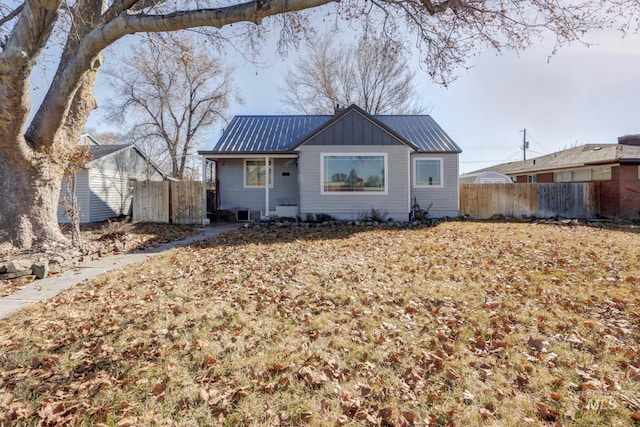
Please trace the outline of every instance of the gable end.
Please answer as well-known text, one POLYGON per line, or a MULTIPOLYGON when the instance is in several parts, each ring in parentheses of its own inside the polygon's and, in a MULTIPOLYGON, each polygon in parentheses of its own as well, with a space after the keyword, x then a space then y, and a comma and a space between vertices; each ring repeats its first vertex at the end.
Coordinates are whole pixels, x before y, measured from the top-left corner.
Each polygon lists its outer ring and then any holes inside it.
POLYGON ((402 139, 391 130, 371 116, 357 107, 352 106, 339 116, 332 120, 301 142, 298 147, 302 145, 343 146, 391 145, 405 145, 415 149, 413 145, 402 139))

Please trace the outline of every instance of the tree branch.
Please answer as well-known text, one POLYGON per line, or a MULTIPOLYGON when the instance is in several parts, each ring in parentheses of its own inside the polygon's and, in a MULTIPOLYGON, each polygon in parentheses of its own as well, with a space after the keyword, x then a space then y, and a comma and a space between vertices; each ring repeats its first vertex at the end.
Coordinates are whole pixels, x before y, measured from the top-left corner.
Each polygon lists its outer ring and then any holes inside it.
MULTIPOLYGON (((52 86, 38 112, 37 117, 46 113, 47 119, 36 129, 28 129, 29 138, 43 144, 52 138, 63 123, 69 108, 69 101, 77 89, 83 73, 98 68, 102 64, 96 60, 101 51, 125 35, 141 32, 163 32, 205 26, 220 28, 226 25, 242 22, 251 22, 260 23, 264 17, 311 8, 330 3, 336 0, 259 0, 222 8, 182 11, 164 15, 150 15, 142 13, 131 15, 123 13, 111 21, 93 30, 83 38, 75 54, 68 64, 58 84, 52 86)), ((52 2, 61 0, 47 0, 52 2)))
POLYGON ((24 3, 23 3, 7 15, 1 18, 0 21, 0 27, 1 27, 6 23, 21 13, 24 7, 24 3))

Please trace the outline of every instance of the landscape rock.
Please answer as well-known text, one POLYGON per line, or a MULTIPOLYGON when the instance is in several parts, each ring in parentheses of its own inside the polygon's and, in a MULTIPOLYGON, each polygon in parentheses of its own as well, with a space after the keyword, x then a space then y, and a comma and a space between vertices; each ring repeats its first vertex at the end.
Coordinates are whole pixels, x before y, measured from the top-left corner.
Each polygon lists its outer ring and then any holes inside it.
POLYGON ((27 260, 15 260, 8 263, 6 267, 6 273, 10 274, 14 274, 25 273, 21 275, 31 274, 31 262, 27 260))
POLYGON ((32 274, 36 275, 36 279, 42 279, 47 277, 49 273, 49 267, 48 262, 37 262, 39 263, 34 263, 31 267, 32 274))
POLYGON ((54 259, 51 259, 48 264, 49 268, 49 272, 52 274, 57 274, 62 272, 62 262, 58 262, 54 259))

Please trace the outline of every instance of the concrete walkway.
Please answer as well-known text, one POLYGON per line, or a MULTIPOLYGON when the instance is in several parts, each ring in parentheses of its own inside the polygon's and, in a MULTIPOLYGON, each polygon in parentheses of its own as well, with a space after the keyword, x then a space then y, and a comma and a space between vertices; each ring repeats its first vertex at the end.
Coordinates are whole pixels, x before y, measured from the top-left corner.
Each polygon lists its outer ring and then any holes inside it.
POLYGON ((143 251, 109 256, 80 264, 75 268, 65 271, 61 275, 38 280, 31 283, 24 288, 9 296, 0 298, 0 319, 7 317, 13 313, 29 305, 55 296, 64 290, 72 287, 86 280, 125 266, 143 261, 160 253, 179 246, 187 245, 193 242, 240 228, 243 224, 235 223, 222 226, 199 228, 197 234, 186 239, 169 243, 143 251))

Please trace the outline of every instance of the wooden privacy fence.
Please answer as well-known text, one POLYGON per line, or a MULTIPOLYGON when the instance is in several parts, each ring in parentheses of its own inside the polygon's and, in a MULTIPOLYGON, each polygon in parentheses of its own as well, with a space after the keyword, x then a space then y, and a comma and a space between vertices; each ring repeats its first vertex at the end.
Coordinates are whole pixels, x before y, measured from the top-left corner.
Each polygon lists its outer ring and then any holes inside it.
POLYGON ((171 182, 167 181, 141 181, 134 182, 133 193, 133 213, 132 218, 133 222, 155 222, 181 224, 202 224, 204 215, 204 183, 197 181, 171 182))
POLYGON ((581 218, 592 218, 599 213, 599 191, 597 183, 541 183, 519 184, 460 184, 460 215, 468 215, 477 219, 487 219, 496 214, 514 217, 527 217, 532 216, 544 218, 554 217, 581 218))

